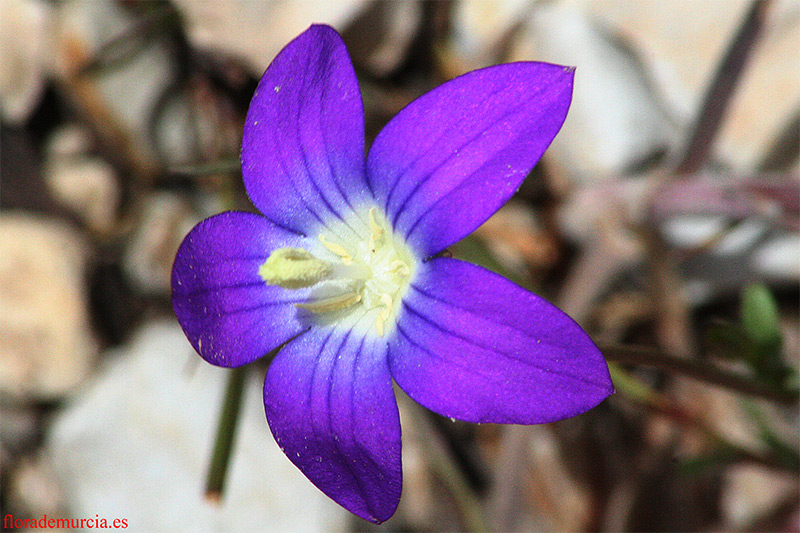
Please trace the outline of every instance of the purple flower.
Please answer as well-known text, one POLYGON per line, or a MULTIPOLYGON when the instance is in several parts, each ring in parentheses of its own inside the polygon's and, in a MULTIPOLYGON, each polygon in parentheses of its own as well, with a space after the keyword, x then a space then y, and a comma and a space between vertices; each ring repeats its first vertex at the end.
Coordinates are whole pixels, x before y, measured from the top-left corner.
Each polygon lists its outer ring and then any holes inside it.
POLYGON ((378 135, 365 161, 362 103, 356 77, 341 37, 330 26, 314 25, 284 48, 266 71, 253 98, 245 124, 241 157, 245 191, 262 214, 226 212, 204 220, 189 233, 176 256, 172 280, 174 310, 196 351, 211 364, 229 367, 245 365, 286 343, 268 369, 264 390, 265 413, 274 438, 291 461, 319 488, 346 509, 377 524, 393 515, 401 494, 401 430, 392 379, 415 401, 442 415, 470 422, 532 424, 559 420, 585 412, 613 392, 608 369, 598 349, 578 325, 553 305, 486 269, 438 254, 471 232, 508 200, 561 128, 571 101, 573 68, 527 61, 500 65, 468 73, 441 86, 408 105, 378 135))

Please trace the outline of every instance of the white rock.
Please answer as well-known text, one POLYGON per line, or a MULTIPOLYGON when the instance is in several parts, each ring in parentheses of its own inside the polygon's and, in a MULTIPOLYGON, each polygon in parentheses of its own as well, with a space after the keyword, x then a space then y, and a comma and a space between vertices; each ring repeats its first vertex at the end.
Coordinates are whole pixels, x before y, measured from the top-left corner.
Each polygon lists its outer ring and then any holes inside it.
POLYGON ((765 243, 756 250, 752 259, 752 265, 755 270, 769 279, 777 281, 784 281, 797 282, 800 278, 800 236, 788 234, 771 240, 765 243))
POLYGON ((574 179, 586 183, 593 183, 623 172, 674 143, 676 133, 666 115, 655 99, 648 82, 635 58, 622 47, 608 30, 601 27, 582 10, 574 6, 553 3, 537 6, 513 47, 510 59, 543 61, 577 67, 572 104, 564 126, 548 150, 574 179))
POLYGON ((8 495, 10 506, 30 517, 42 518, 45 514, 49 517, 63 516, 65 510, 63 506, 65 497, 57 481, 50 462, 44 457, 36 456, 34 457, 23 457, 11 472, 8 487, 8 495))
POLYGON ((800 62, 797 55, 800 50, 800 4, 795 0, 784 1, 772 5, 763 36, 755 48, 738 90, 731 103, 730 112, 721 126, 715 150, 716 157, 736 168, 754 169, 760 162, 790 118, 797 112, 797 104, 800 99, 800 62))
POLYGON ((221 3, 204 0, 176 0, 175 3, 187 20, 189 38, 195 46, 212 49, 218 49, 245 60, 254 74, 260 76, 279 51, 313 23, 326 23, 340 29, 360 11, 367 2, 363 0, 335 0, 320 2, 289 0, 266 2, 255 2, 251 0, 231 0, 221 3))
POLYGON ((119 201, 119 190, 114 169, 111 165, 101 158, 87 154, 89 142, 87 134, 78 126, 70 125, 61 128, 54 133, 47 148, 45 171, 45 180, 54 198, 85 220, 90 228, 101 233, 109 232, 114 224, 119 201))
POLYGON ((749 0, 728 0, 721 2, 714 0, 696 0, 680 9, 670 2, 630 2, 615 0, 573 0, 581 9, 609 26, 636 49, 648 72, 653 78, 655 88, 674 114, 686 125, 693 118, 715 69, 749 4, 749 0))
POLYGON ((677 215, 665 221, 661 228, 667 241, 674 246, 682 248, 689 248, 702 246, 712 240, 725 229, 727 221, 724 216, 707 216, 696 214, 677 215))
POLYGON ((6 212, 0 215, 0 332, 0 391, 18 397, 54 398, 71 389, 87 376, 97 350, 89 325, 85 283, 85 244, 76 232, 62 223, 20 212, 6 212))
POLYGON ((503 40, 524 17, 531 9, 531 0, 502 0, 490 2, 483 0, 464 0, 454 4, 453 21, 453 50, 469 71, 491 65, 497 58, 492 55, 498 52, 503 40))
MULTIPOLYGON (((678 10, 673 2, 628 2, 616 0, 578 0, 577 4, 611 26, 635 48, 653 79, 658 94, 683 126, 689 126, 695 116, 718 66, 751 5, 750 0, 695 0, 678 10)), ((778 0, 769 7, 763 33, 753 51, 719 132, 714 152, 717 157, 739 168, 755 166, 775 136, 795 110, 800 93, 800 63, 796 59, 800 44, 800 4, 795 0, 778 0)))
POLYGON ((152 38, 140 49, 133 49, 127 58, 110 68, 102 68, 90 75, 83 73, 83 69, 101 56, 102 50, 116 39, 125 47, 141 37, 133 26, 139 19, 117 2, 71 0, 57 4, 57 41, 56 68, 65 91, 75 102, 80 111, 88 117, 108 142, 122 150, 122 155, 145 175, 153 171, 157 152, 152 142, 149 128, 161 97, 175 82, 179 66, 170 42, 163 38, 152 38))
POLYGON ((729 257, 739 254, 744 254, 750 252, 760 239, 765 235, 769 228, 767 221, 757 219, 754 217, 749 219, 741 221, 736 227, 726 232, 719 242, 713 247, 712 252, 716 255, 729 257))
POLYGON ((53 45, 49 30, 52 9, 48 3, 35 0, 3 0, 0 4, 0 48, 2 55, 0 62, 0 115, 7 121, 15 125, 26 120, 38 101, 44 86, 45 75, 51 68, 49 61, 52 55, 53 45))
POLYGON ((246 384, 239 427, 222 504, 212 505, 203 496, 205 476, 228 372, 202 362, 193 351, 176 323, 163 321, 146 324, 135 337, 130 346, 108 358, 110 362, 91 387, 82 392, 56 420, 46 446, 56 472, 64 486, 71 512, 77 517, 99 516, 126 518, 132 531, 342 531, 349 514, 318 491, 288 460, 273 441, 265 419, 262 401, 263 376, 252 372, 246 384))
POLYGON ((796 489, 796 479, 793 475, 773 471, 753 465, 742 464, 734 465, 725 471, 724 489, 721 500, 722 510, 727 519, 727 523, 737 528, 745 528, 754 520, 762 516, 764 512, 778 505, 796 489))

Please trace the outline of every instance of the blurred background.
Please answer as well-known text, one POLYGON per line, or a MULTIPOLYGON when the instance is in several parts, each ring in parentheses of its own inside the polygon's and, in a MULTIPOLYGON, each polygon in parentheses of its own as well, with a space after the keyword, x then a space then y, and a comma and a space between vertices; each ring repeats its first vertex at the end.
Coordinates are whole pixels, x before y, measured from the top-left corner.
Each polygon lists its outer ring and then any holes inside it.
POLYGON ((385 2, 362 0, 256 2, 252 0, 92 1, 0 0, 0 203, 0 506, 15 518, 124 518, 132 531, 425 531, 448 530, 545 531, 796 531, 799 527, 798 393, 800 252, 800 2, 605 0, 385 2), (399 511, 388 523, 376 527, 348 514, 315 489, 278 450, 265 423, 260 393, 267 362, 248 366, 241 415, 224 494, 217 504, 204 497, 204 485, 228 371, 205 364, 190 348, 171 311, 169 277, 176 248, 195 222, 232 206, 251 210, 241 182, 238 158, 244 116, 258 79, 277 52, 314 21, 337 27, 348 45, 363 91, 368 141, 408 102, 456 75, 503 61, 538 60, 577 66, 574 99, 565 127, 514 198, 472 236, 452 248, 453 255, 486 265, 559 305, 589 331, 609 360, 617 394, 584 416, 545 426, 479 426, 441 419, 398 393, 404 432, 404 489, 399 511))

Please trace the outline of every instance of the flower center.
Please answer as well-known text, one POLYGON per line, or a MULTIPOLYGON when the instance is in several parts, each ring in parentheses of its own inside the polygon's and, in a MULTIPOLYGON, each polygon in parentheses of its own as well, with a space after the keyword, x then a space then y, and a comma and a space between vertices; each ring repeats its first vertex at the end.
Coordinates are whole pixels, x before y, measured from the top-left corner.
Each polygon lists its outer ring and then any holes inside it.
POLYGON ((372 323, 380 337, 395 324, 401 301, 407 290, 416 268, 414 256, 403 240, 393 233, 383 213, 377 207, 370 208, 365 217, 354 217, 346 226, 351 229, 337 234, 325 232, 320 233, 317 255, 303 248, 283 248, 273 251, 259 269, 259 274, 266 283, 292 290, 310 288, 308 301, 294 305, 315 315, 335 321, 351 315, 359 322, 368 314, 374 315, 372 323))

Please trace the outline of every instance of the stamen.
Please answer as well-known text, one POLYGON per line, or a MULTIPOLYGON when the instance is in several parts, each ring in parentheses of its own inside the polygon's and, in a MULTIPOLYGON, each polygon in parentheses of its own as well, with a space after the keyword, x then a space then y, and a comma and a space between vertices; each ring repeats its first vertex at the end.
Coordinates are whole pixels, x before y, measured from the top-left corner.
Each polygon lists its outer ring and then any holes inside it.
POLYGON ((390 264, 391 268, 391 272, 392 272, 398 275, 403 279, 407 278, 410 274, 410 269, 408 265, 404 262, 399 260, 395 260, 390 264))
POLYGON ((300 303, 294 304, 296 307, 310 311, 318 314, 331 312, 345 309, 352 306, 361 301, 362 297, 361 293, 347 293, 340 295, 331 297, 307 303, 300 303))
POLYGON ((323 245, 329 250, 333 253, 341 258, 343 264, 350 264, 352 261, 352 257, 348 251, 342 246, 336 243, 331 242, 326 239, 324 235, 320 234, 319 238, 323 245))
POLYGON ((391 315, 393 307, 393 302, 391 296, 386 293, 382 293, 380 297, 383 308, 377 316, 375 325, 380 337, 383 337, 385 329, 385 324, 391 315))
POLYGON ((370 249, 374 254, 375 250, 375 244, 378 239, 383 235, 384 229, 376 221, 375 216, 376 208, 374 207, 369 210, 369 223, 371 232, 370 236, 369 245, 370 249))

